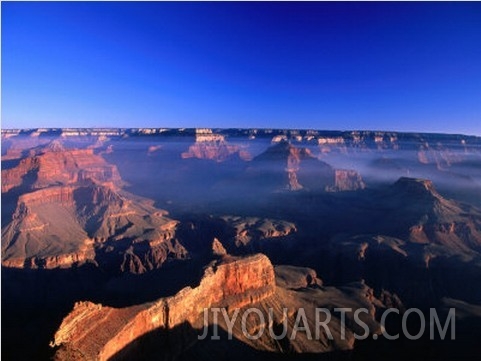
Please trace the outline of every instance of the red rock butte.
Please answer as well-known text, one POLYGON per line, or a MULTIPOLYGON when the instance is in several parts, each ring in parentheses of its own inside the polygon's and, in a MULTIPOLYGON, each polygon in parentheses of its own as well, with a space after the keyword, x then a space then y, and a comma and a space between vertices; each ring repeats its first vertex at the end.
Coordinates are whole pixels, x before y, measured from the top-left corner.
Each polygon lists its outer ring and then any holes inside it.
POLYGON ((186 287, 173 296, 160 299, 154 302, 125 308, 114 308, 88 302, 78 302, 71 313, 65 317, 60 327, 57 331, 51 346, 61 346, 57 354, 57 359, 67 359, 74 354, 81 354, 85 360, 107 360, 136 339, 156 329, 171 329, 186 322, 192 325, 201 315, 205 308, 215 307, 238 308, 258 302, 269 297, 274 294, 276 289, 274 269, 269 259, 264 254, 258 254, 240 259, 229 257, 211 264, 205 269, 204 275, 199 285, 194 288, 186 287))

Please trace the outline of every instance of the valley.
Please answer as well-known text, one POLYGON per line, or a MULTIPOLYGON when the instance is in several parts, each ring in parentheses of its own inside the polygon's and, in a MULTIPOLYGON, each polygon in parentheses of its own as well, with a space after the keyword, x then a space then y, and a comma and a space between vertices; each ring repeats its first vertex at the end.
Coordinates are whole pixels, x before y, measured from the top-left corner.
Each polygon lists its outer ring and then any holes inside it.
MULTIPOLYGON (((2 356, 7 360, 105 360, 140 359, 149 360, 236 359, 249 355, 254 359, 404 359, 418 355, 429 361, 476 355, 476 328, 480 326, 481 274, 481 138, 475 136, 364 131, 343 132, 308 130, 254 129, 91 129, 2 129, 2 356), (233 341, 227 338, 228 324, 209 320, 209 332, 217 325, 223 334, 222 341, 200 340, 203 308, 225 307, 228 314, 254 307, 266 315, 271 308, 277 332, 285 320, 289 335, 295 327, 299 308, 306 310, 308 323, 314 330, 315 308, 367 308, 364 322, 378 341, 353 338, 358 329, 351 312, 347 314, 347 337, 341 337, 340 318, 333 316, 333 338, 310 339, 302 331, 296 339, 246 338, 238 324, 232 330, 233 341), (381 316, 384 309, 395 308, 402 314, 409 308, 436 309, 445 319, 448 307, 456 307, 458 337, 453 341, 401 339, 392 342, 382 337, 381 316)), ((253 333, 263 325, 250 317, 246 325, 253 333)), ((389 331, 399 328, 400 319, 392 317, 389 331)))

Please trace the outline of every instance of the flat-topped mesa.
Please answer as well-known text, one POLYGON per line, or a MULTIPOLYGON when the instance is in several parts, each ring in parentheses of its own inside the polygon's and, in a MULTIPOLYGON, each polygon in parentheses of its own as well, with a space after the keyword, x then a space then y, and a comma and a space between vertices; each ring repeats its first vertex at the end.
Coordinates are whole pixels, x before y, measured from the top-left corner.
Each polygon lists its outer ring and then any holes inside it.
POLYGON ((75 355, 84 360, 107 360, 138 338, 156 329, 171 329, 186 322, 192 324, 201 317, 204 308, 217 307, 239 308, 265 299, 273 295, 276 289, 274 269, 269 259, 263 253, 244 258, 237 258, 229 257, 213 263, 207 267, 200 283, 196 288, 186 287, 173 296, 159 299, 155 302, 119 309, 86 302, 78 302, 71 313, 65 317, 51 344, 52 347, 61 346, 56 355, 56 360, 66 360, 75 355))
POLYGON ((192 158, 213 160, 220 162, 224 161, 236 155, 243 160, 250 160, 250 155, 246 151, 235 145, 229 145, 226 141, 224 135, 214 133, 209 129, 197 129, 195 136, 195 143, 191 145, 187 151, 182 153, 181 156, 184 159, 192 158))
POLYGON ((415 195, 420 196, 422 195, 427 196, 439 196, 439 195, 434 186, 432 181, 427 179, 412 178, 406 177, 401 177, 395 182, 393 186, 397 191, 415 196, 415 195))
POLYGON ((209 142, 224 142, 225 140, 225 136, 220 134, 216 134, 211 131, 213 130, 207 129, 196 129, 195 139, 196 143, 209 142))

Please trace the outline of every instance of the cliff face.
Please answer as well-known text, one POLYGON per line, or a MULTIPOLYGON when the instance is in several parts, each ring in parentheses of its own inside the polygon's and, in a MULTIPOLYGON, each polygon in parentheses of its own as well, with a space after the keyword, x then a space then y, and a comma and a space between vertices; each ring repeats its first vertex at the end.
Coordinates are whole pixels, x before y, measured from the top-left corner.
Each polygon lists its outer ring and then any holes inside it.
POLYGON ((80 354, 84 360, 107 360, 134 340, 156 329, 172 329, 185 322, 192 324, 201 316, 204 308, 217 307, 237 308, 260 301, 273 295, 275 291, 275 277, 274 270, 269 260, 266 256, 260 254, 242 259, 225 259, 208 267, 198 287, 194 288, 186 287, 174 296, 160 299, 153 303, 119 309, 94 304, 90 302, 81 302, 76 304, 73 311, 65 318, 56 333, 51 346, 62 346, 57 353, 57 359, 68 359, 71 355, 80 354))
MULTIPOLYGON (((453 164, 461 162, 463 158, 461 153, 453 151, 439 143, 435 146, 431 145, 427 142, 420 145, 417 153, 418 161, 422 164, 426 164, 435 165, 438 170, 445 170, 450 168, 453 164)), ((465 145, 465 142, 460 144, 465 145)))
POLYGON ((97 263, 108 268, 113 267, 138 273, 158 267, 166 260, 170 253, 183 257, 187 251, 173 240, 177 222, 165 217, 163 212, 145 203, 130 200, 127 193, 122 194, 108 187, 91 183, 80 186, 64 186, 50 187, 25 194, 19 197, 12 221, 2 231, 2 265, 13 267, 42 268, 69 267, 73 264, 95 259, 97 263), (111 255, 122 251, 116 259, 112 259, 111 255), (128 240, 129 247, 124 243, 128 240))
MULTIPOLYGON (((229 256, 207 268, 199 285, 194 288, 186 287, 172 297, 163 298, 151 303, 124 308, 113 308, 87 302, 79 302, 63 321, 50 345, 57 348, 55 360, 116 360, 121 354, 124 359, 160 360, 193 359, 200 352, 203 356, 212 357, 211 352, 226 347, 228 351, 237 342, 244 343, 254 350, 279 354, 288 352, 305 353, 316 353, 352 349, 355 343, 354 332, 361 334, 362 330, 354 324, 352 312, 346 314, 346 328, 342 331, 340 319, 335 315, 329 323, 332 340, 324 333, 315 338, 309 338, 305 332, 296 333, 296 337, 291 338, 293 330, 299 326, 296 321, 300 308, 305 312, 306 320, 304 326, 315 333, 316 308, 326 308, 333 311, 335 307, 365 308, 368 312, 360 317, 372 333, 380 333, 380 326, 375 318, 376 310, 391 301, 392 297, 383 297, 383 301, 376 299, 371 288, 360 282, 344 286, 342 290, 332 287, 322 287, 322 282, 312 269, 289 266, 281 266, 274 268, 266 256, 259 254, 245 258, 234 259, 229 256), (211 315, 204 319, 204 309, 213 307, 225 308, 231 320, 235 310, 239 314, 232 328, 233 341, 219 339, 209 344, 209 335, 204 342, 197 339, 206 320, 211 327, 215 322, 223 333, 227 328, 222 315, 214 322, 211 315), (252 335, 268 325, 256 317, 245 318, 243 326, 240 320, 250 308, 255 308, 267 320, 267 312, 271 313, 273 327, 286 327, 286 337, 275 342, 267 329, 259 338, 249 339, 244 332, 252 335), (140 340, 154 331, 158 333, 146 344, 140 340)), ((231 354, 229 359, 242 359, 245 355, 231 354)), ((391 306, 402 307, 400 300, 397 306, 391 306)))
POLYGON ((315 191, 318 190, 324 190, 327 186, 332 185, 334 178, 334 172, 331 166, 326 163, 315 158, 308 149, 296 147, 285 141, 280 141, 258 156, 254 158, 250 172, 261 182, 268 183, 269 187, 279 190, 286 189, 291 191, 295 191, 303 189, 315 191))
POLYGON ((408 238, 411 242, 420 243, 433 243, 445 246, 453 250, 464 251, 477 250, 481 245, 481 211, 473 207, 461 204, 453 200, 444 198, 435 188, 431 180, 402 177, 394 184, 384 198, 390 210, 385 224, 397 225, 401 231, 399 235, 408 238))
POLYGON ((182 153, 181 155, 183 159, 192 158, 213 160, 219 162, 224 161, 236 155, 243 160, 250 160, 250 154, 238 146, 233 145, 229 145, 226 141, 224 136, 219 134, 213 134, 211 130, 207 129, 202 130, 197 130, 195 137, 195 143, 191 145, 187 151, 182 153))
POLYGON ((18 207, 17 211, 14 216, 15 219, 21 216, 21 210, 27 210, 31 207, 41 205, 39 204, 57 203, 63 206, 72 206, 74 202, 74 193, 75 187, 71 186, 60 186, 56 187, 52 187, 21 195, 18 200, 18 207))
POLYGON ((201 143, 196 143, 190 146, 187 152, 182 153, 182 159, 192 158, 213 160, 219 162, 224 161, 237 154, 240 158, 247 161, 250 157, 248 153, 240 151, 239 147, 232 145, 228 145, 223 142, 205 142, 201 143))
POLYGON ((59 142, 53 141, 48 146, 33 149, 28 156, 20 160, 17 166, 10 169, 2 170, 2 193, 7 192, 16 187, 22 186, 26 190, 40 189, 59 184, 65 185, 72 184, 89 179, 100 183, 109 182, 116 184, 120 184, 121 180, 120 176, 115 166, 107 163, 101 156, 94 154, 93 149, 65 149, 59 142))
POLYGON ((289 149, 287 160, 287 165, 286 170, 288 178, 288 190, 298 190, 304 188, 299 182, 297 176, 297 172, 299 171, 300 167, 301 158, 305 158, 311 155, 305 150, 293 147, 289 149))
POLYGON ((361 190, 365 188, 366 186, 362 179, 361 175, 357 171, 353 170, 336 169, 335 172, 334 186, 326 187, 326 190, 334 192, 339 191, 352 191, 361 190))
POLYGON ((2 229, 2 262, 3 266, 32 268, 43 267, 48 268, 60 266, 68 266, 72 263, 93 259, 94 255, 93 246, 93 241, 75 218, 72 211, 74 204, 74 187, 67 186, 63 187, 53 187, 25 194, 19 197, 12 221, 2 229))
POLYGON ((122 181, 116 167, 108 163, 91 149, 68 149, 58 139, 33 149, 13 167, 2 171, 2 191, 6 193, 13 209, 11 221, 2 228, 2 264, 9 267, 26 268, 46 268, 67 267, 93 260, 102 267, 138 273, 157 268, 170 256, 182 258, 186 256, 186 251, 174 238, 177 222, 165 217, 166 212, 155 208, 148 201, 121 190, 122 181), (9 191, 15 188, 20 191, 19 197, 9 191))
POLYGON ((36 158, 28 158, 20 161, 18 165, 15 168, 6 170, 2 169, 1 174, 1 192, 4 193, 9 191, 13 188, 21 186, 25 176, 27 178, 29 174, 34 175, 38 170, 39 164, 39 160, 36 158))

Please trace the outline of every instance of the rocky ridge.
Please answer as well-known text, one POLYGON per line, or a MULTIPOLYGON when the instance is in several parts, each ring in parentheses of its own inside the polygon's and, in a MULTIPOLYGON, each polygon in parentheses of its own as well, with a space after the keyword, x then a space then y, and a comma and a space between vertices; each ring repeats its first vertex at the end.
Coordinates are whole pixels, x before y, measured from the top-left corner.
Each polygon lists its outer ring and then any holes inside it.
POLYGON ((20 160, 17 166, 9 169, 2 169, 2 193, 8 192, 16 187, 23 187, 24 190, 33 190, 61 184, 73 184, 88 179, 94 180, 100 183, 111 182, 120 186, 121 182, 120 176, 115 166, 107 163, 102 157, 94 153, 94 149, 67 149, 58 141, 53 141, 44 146, 30 150, 28 155, 20 160))
MULTIPOLYGON (((245 327, 234 321, 232 331, 234 339, 255 349, 280 355, 290 352, 322 352, 353 349, 355 341, 354 333, 362 333, 354 325, 352 313, 346 315, 348 325, 342 338, 340 321, 335 315, 329 325, 333 338, 328 340, 326 333, 320 333, 314 340, 301 331, 295 338, 290 338, 298 318, 298 310, 302 308, 306 313, 307 327, 314 332, 315 307, 331 309, 336 307, 365 308, 368 312, 361 317, 371 332, 380 334, 380 326, 375 318, 376 310, 386 307, 385 301, 392 306, 391 296, 383 294, 384 302, 374 297, 372 289, 361 283, 347 285, 342 289, 323 287, 314 270, 289 266, 273 267, 268 258, 260 253, 246 258, 234 258, 228 255, 208 266, 199 285, 194 288, 186 287, 173 296, 163 298, 150 303, 123 308, 114 308, 88 302, 78 302, 71 313, 65 317, 50 346, 56 348, 55 360, 113 360, 134 357, 145 361, 154 357, 159 360, 188 359, 199 352, 212 356, 222 341, 215 341, 215 345, 209 345, 209 339, 200 342, 197 337, 205 325, 204 312, 214 307, 224 308, 231 319, 235 311, 241 314, 254 307, 267 317, 267 310, 272 313, 274 327, 286 327, 286 337, 275 343, 267 331, 254 340, 246 337, 243 327, 252 335, 265 326, 258 318, 246 318, 245 327), (157 332, 155 337, 145 343, 145 336, 157 332)), ((228 329, 222 316, 216 322, 208 315, 209 325, 217 324, 223 331, 228 329)), ((240 359, 241 355, 230 355, 234 359, 240 359)))
POLYGON ((139 273, 160 267, 168 257, 184 258, 187 252, 174 238, 177 222, 166 217, 166 212, 153 207, 151 201, 133 195, 120 189, 123 183, 115 166, 108 163, 91 149, 68 149, 60 141, 54 140, 47 144, 33 149, 12 168, 2 170, 2 199, 13 209, 11 218, 2 229, 2 265, 17 268, 44 268, 69 267, 87 262, 93 262, 106 268, 139 273))
POLYGON ((481 248, 481 212, 475 208, 446 198, 439 194, 430 180, 401 177, 390 189, 388 195, 390 200, 389 205, 392 209, 386 223, 393 217, 398 219, 397 224, 405 230, 409 230, 407 236, 411 242, 425 244, 432 243, 442 245, 452 249, 469 252, 481 248))
POLYGON ((52 346, 63 346, 58 352, 58 359, 69 359, 70 355, 80 354, 84 360, 107 360, 134 340, 149 332, 159 328, 172 329, 185 322, 194 323, 202 313, 204 308, 217 307, 237 308, 260 301, 273 295, 275 291, 275 279, 274 270, 268 258, 263 255, 259 254, 242 259, 225 259, 208 266, 198 287, 194 288, 186 287, 173 296, 160 299, 152 303, 121 309, 117 309, 94 304, 90 302, 81 302, 76 304, 73 310, 63 321, 55 336, 52 346))
POLYGON ((146 201, 132 201, 127 193, 120 193, 113 189, 91 182, 78 187, 74 185, 51 187, 24 194, 19 197, 12 221, 2 229, 2 264, 9 267, 44 268, 67 267, 90 260, 108 268, 115 266, 137 273, 160 266, 169 254, 185 255, 186 251, 173 240, 177 222, 165 217, 165 213, 153 207, 146 201), (107 256, 116 254, 122 252, 113 259, 107 256), (146 247, 148 251, 137 252, 146 247), (98 255, 104 255, 106 260, 98 255))

